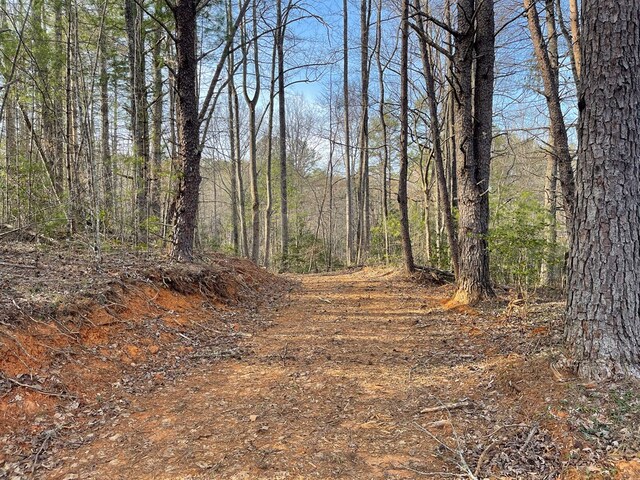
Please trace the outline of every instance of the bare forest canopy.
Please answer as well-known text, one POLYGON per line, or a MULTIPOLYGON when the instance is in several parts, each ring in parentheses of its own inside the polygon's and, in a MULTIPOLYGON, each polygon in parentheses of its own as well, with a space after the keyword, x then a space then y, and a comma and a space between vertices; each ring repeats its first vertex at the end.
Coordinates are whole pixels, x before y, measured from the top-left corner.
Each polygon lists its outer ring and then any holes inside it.
MULTIPOLYGON (((215 249, 248 256, 263 264, 303 272, 327 270, 365 262, 397 262, 402 256, 400 213, 396 200, 400 158, 400 4, 383 0, 358 3, 252 0, 240 4, 220 2, 197 3, 197 14, 189 28, 194 30, 195 105, 201 177, 194 242, 198 249, 215 249), (287 224, 287 252, 283 250, 283 215, 287 224)), ((1 4, 2 151, 0 220, 5 232, 15 229, 34 231, 49 237, 81 236, 89 248, 107 250, 118 243, 149 250, 169 246, 176 221, 176 199, 183 176, 180 146, 176 3, 161 1, 96 2, 34 0, 29 2, 6 1, 1 4)), ((563 213, 548 173, 549 139, 542 87, 520 1, 496 2, 496 80, 491 200, 495 280, 530 287, 540 283, 558 285, 562 280, 559 265, 566 244, 563 213)), ((451 69, 452 36, 440 23, 455 25, 455 6, 451 1, 411 5, 408 66, 408 217, 416 262, 452 270, 430 131, 429 86, 425 78, 421 46, 426 39, 442 140, 444 171, 452 212, 456 212, 454 121, 451 69)), ((566 40, 559 34, 563 103, 570 129, 575 115, 575 98, 566 40)))
POLYGON ((637 122, 638 84, 637 6, 634 1, 562 0, 325 0, 223 0, 0 0, 0 224, 0 239, 29 238, 54 243, 71 242, 83 244, 98 257, 116 247, 169 252, 174 260, 191 261, 197 253, 213 250, 244 256, 263 266, 284 271, 319 272, 361 264, 403 264, 410 273, 419 265, 454 273, 457 285, 456 301, 470 304, 494 295, 494 284, 508 284, 524 292, 543 286, 570 288, 569 311, 577 323, 567 327, 567 338, 584 376, 603 377, 639 372, 638 259, 625 261, 629 284, 616 285, 609 271, 630 249, 637 253, 638 185, 629 184, 639 173, 627 166, 638 158, 637 130, 620 127, 630 118, 637 122), (582 310, 595 298, 607 298, 603 310, 620 315, 623 334, 612 333, 613 340, 586 344, 583 338, 603 338, 599 319, 582 310), (606 252, 594 260, 589 251, 604 235, 606 252), (591 202, 589 197, 611 202, 611 193, 625 197, 621 204, 591 202), (607 166, 618 174, 610 183, 602 179, 607 166), (598 45, 608 45, 612 56, 601 56, 598 45), (616 89, 603 78, 612 78, 626 88, 616 89), (617 223, 621 217, 636 218, 636 224, 617 223), (609 7, 607 19, 594 12, 609 7), (613 169, 611 158, 623 163, 613 169), (633 298, 623 309, 623 297, 633 298))

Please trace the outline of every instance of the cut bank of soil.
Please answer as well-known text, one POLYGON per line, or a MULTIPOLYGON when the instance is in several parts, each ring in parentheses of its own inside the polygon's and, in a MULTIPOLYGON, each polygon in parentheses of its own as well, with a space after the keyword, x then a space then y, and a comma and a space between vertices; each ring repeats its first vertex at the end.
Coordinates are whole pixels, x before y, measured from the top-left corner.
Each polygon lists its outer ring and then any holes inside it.
POLYGON ((389 479, 466 477, 530 479, 639 478, 638 445, 639 408, 632 385, 599 387, 581 384, 556 367, 560 304, 520 307, 489 306, 480 311, 445 304, 451 292, 448 287, 417 286, 387 271, 367 270, 358 273, 296 277, 301 283, 284 304, 258 311, 271 326, 242 341, 245 354, 194 367, 150 393, 135 395, 103 424, 85 427, 74 443, 59 450, 37 478, 61 479, 389 479))
POLYGON ((1 247, 0 276, 7 287, 0 292, 0 478, 40 478, 59 461, 58 451, 65 446, 83 444, 92 438, 95 431, 116 417, 127 414, 133 398, 149 395, 190 371, 208 368, 222 358, 240 358, 248 353, 241 341, 266 325, 257 309, 269 305, 290 288, 288 282, 267 272, 248 261, 216 255, 208 257, 206 263, 188 265, 172 264, 160 258, 113 253, 104 256, 99 264, 91 257, 69 252, 62 255, 22 244, 1 247))

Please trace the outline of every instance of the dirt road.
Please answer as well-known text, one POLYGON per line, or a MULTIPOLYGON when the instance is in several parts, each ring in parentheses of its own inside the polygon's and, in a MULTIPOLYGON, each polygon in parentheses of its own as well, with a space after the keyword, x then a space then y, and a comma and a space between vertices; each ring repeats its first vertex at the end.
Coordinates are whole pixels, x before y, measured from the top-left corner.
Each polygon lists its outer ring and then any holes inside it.
POLYGON ((528 453, 547 464, 539 469, 556 468, 559 457, 557 447, 543 446, 547 438, 541 419, 562 393, 552 389, 547 360, 536 350, 542 342, 523 331, 521 335, 504 332, 496 318, 469 310, 447 310, 442 306, 447 287, 421 287, 400 279, 389 271, 296 277, 300 284, 277 311, 264 311, 274 325, 245 340, 251 353, 243 358, 219 361, 131 402, 128 411, 91 434, 92 440, 75 449, 65 449, 60 467, 42 475, 51 479, 176 479, 180 478, 261 479, 328 478, 371 479, 419 478, 424 473, 438 472, 430 478, 448 478, 449 474, 472 473, 500 461, 483 451, 497 439, 489 435, 498 427, 503 429, 505 450, 512 441, 520 450, 527 436, 531 437, 519 455, 526 460, 528 453), (519 381, 518 373, 524 369, 541 369, 541 376, 535 383, 519 381))

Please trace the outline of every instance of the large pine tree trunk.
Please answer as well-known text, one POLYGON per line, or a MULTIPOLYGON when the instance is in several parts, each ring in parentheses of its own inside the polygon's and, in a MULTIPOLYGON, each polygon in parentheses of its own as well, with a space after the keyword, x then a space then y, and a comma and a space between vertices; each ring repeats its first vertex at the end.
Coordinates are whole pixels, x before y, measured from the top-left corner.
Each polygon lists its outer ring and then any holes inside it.
POLYGON ((191 261, 193 257, 193 245, 196 226, 199 195, 199 187, 201 182, 200 165, 201 158, 197 95, 196 90, 197 67, 196 50, 196 22, 197 0, 177 0, 173 11, 176 24, 176 47, 177 67, 176 78, 177 102, 176 109, 179 145, 178 154, 181 175, 176 201, 176 222, 174 228, 172 258, 179 261, 191 261))
POLYGON ((640 377, 640 115, 640 3, 635 0, 585 0, 583 4, 582 65, 581 79, 583 95, 578 104, 582 110, 580 130, 581 138, 576 179, 577 198, 569 268, 566 341, 580 376, 595 379, 605 379, 623 375, 640 377))
POLYGON ((477 3, 473 0, 459 0, 457 13, 459 34, 456 38, 454 69, 456 77, 456 138, 460 156, 457 162, 459 217, 459 267, 458 290, 455 296, 455 301, 471 304, 494 295, 490 281, 487 237, 489 217, 489 204, 488 199, 492 136, 492 107, 495 51, 494 46, 494 27, 493 0, 485 0, 477 3), (475 26, 468 12, 475 12, 475 26))

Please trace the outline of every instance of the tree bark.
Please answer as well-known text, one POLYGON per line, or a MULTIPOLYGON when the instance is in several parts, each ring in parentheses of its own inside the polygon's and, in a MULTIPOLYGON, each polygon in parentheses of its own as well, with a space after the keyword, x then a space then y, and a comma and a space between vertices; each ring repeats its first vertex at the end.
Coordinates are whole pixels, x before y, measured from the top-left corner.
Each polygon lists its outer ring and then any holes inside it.
POLYGON ((351 165, 350 122, 349 83, 349 54, 348 33, 349 29, 348 20, 348 0, 343 0, 343 89, 344 111, 344 130, 345 134, 344 143, 344 148, 346 191, 346 262, 347 266, 351 265, 353 261, 353 211, 351 165))
POLYGON ((389 168, 389 158, 388 129, 385 112, 386 101, 385 88, 385 67, 382 61, 382 0, 377 0, 377 7, 376 32, 376 41, 375 50, 378 73, 379 96, 378 109, 379 118, 382 137, 381 170, 381 200, 384 241, 384 251, 385 263, 389 263, 390 259, 389 225, 388 196, 387 172, 389 168))
POLYGON ((267 134, 266 187, 265 224, 264 247, 264 267, 269 268, 271 260, 271 239, 273 204, 272 167, 273 153, 273 130, 274 110, 276 78, 275 74, 276 70, 276 52, 277 48, 275 36, 272 53, 268 113, 267 134))
POLYGON ((459 0, 457 15, 458 32, 454 59, 454 72, 456 80, 456 127, 457 147, 460 154, 457 165, 459 215, 459 267, 458 290, 454 298, 458 303, 472 304, 494 295, 489 276, 489 257, 487 240, 489 216, 489 205, 488 200, 492 137, 492 111, 495 50, 493 0, 483 0, 476 5, 475 0, 459 0))
POLYGON ((368 253, 370 224, 369 208, 369 91, 370 70, 369 47, 369 30, 371 11, 371 0, 361 0, 360 13, 360 29, 361 53, 360 57, 361 89, 361 118, 358 143, 360 157, 358 195, 358 225, 357 234, 358 238, 357 263, 363 263, 368 253))
POLYGON ((407 190, 408 174, 408 57, 409 23, 409 0, 402 0, 401 21, 401 47, 400 70, 400 163, 399 182, 397 198, 400 211, 400 221, 403 251, 404 261, 404 266, 407 273, 413 273, 415 268, 409 228, 408 207, 408 194, 407 190))
MULTIPOLYGON (((162 131, 164 102, 163 81, 162 69, 164 64, 162 56, 162 34, 160 25, 155 25, 153 32, 153 46, 152 50, 153 66, 153 99, 151 145, 151 154, 153 169, 151 181, 150 204, 150 213, 159 220, 161 217, 161 206, 160 195, 162 180, 162 131)), ((160 13, 161 8, 159 0, 156 3, 156 13, 160 13)))
POLYGON ((181 175, 176 200, 176 222, 174 228, 172 258, 177 261, 193 261, 193 246, 196 226, 199 195, 199 187, 201 182, 200 165, 201 158, 200 143, 200 124, 198 118, 198 102, 196 89, 197 71, 196 45, 197 17, 197 0, 177 0, 173 8, 173 13, 176 26, 176 83, 177 103, 176 107, 178 138, 179 138, 178 157, 181 168, 181 175))
POLYGON ((637 113, 640 103, 640 4, 635 0, 584 0, 583 6, 582 59, 582 96, 578 102, 581 110, 580 143, 576 181, 577 197, 569 267, 566 342, 580 377, 601 380, 624 376, 640 377, 640 168, 640 118, 637 113))
POLYGON ((111 220, 114 213, 115 197, 114 199, 113 167, 110 145, 109 99, 108 90, 109 76, 107 66, 107 54, 106 35, 101 35, 100 50, 100 90, 101 94, 100 99, 101 125, 101 157, 103 173, 103 193, 107 221, 111 220))

